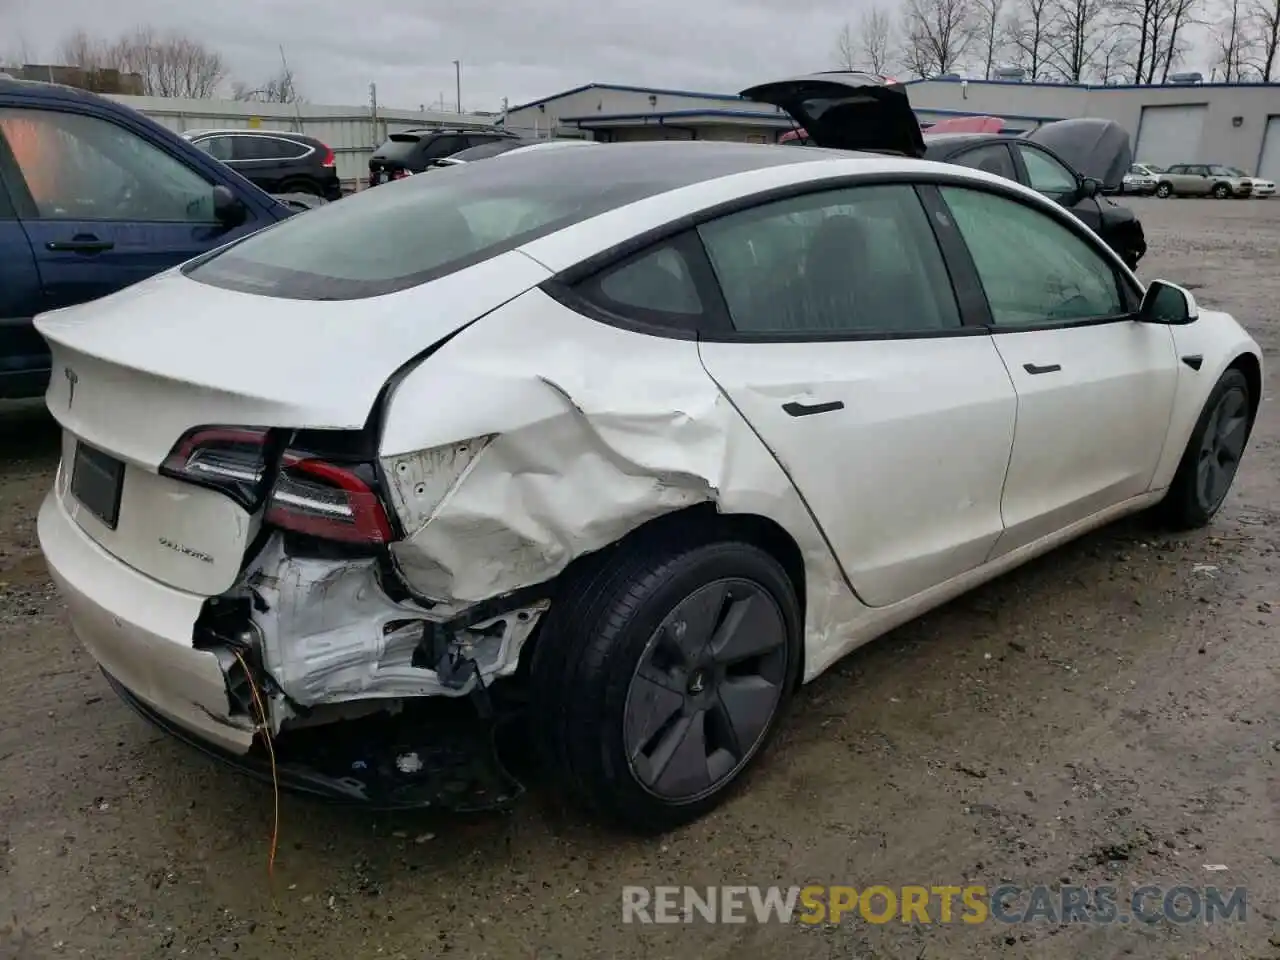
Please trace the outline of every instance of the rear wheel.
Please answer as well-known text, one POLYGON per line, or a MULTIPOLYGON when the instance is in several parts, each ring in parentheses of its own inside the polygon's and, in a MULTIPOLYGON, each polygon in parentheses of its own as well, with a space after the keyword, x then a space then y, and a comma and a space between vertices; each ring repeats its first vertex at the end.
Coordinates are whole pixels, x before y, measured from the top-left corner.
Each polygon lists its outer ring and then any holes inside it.
POLYGON ((1192 529, 1208 524, 1224 501, 1236 474, 1251 428, 1251 404, 1248 380, 1240 370, 1230 369, 1224 373, 1210 394, 1189 439, 1172 484, 1159 509, 1165 522, 1176 529, 1192 529))
POLYGON ((531 666, 532 702, 537 739, 565 793, 622 826, 645 832, 672 828, 702 815, 721 803, 766 743, 795 684, 800 662, 800 612, 795 592, 784 570, 769 554, 749 543, 729 541, 680 546, 653 537, 620 547, 608 561, 574 580, 543 624, 531 666))
POLYGON ((1158 184, 1155 192, 1157 197, 1164 199, 1171 197, 1173 193, 1172 184, 1165 182, 1163 182, 1158 184))
POLYGON ((280 193, 293 193, 306 194, 312 196, 323 197, 323 191, 321 187, 313 181, 306 179, 287 181, 280 193))
POLYGON ((1231 193, 1230 187, 1224 183, 1219 183, 1213 187, 1212 195, 1217 199, 1226 199, 1230 197, 1231 193))

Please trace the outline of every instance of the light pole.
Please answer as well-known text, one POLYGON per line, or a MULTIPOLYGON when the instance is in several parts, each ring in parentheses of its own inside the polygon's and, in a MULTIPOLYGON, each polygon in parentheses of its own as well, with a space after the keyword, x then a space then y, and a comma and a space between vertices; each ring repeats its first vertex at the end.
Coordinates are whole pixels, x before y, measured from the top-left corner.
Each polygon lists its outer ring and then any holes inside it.
POLYGON ((456 59, 452 61, 455 68, 456 104, 456 112, 461 115, 461 76, 460 61, 456 59))

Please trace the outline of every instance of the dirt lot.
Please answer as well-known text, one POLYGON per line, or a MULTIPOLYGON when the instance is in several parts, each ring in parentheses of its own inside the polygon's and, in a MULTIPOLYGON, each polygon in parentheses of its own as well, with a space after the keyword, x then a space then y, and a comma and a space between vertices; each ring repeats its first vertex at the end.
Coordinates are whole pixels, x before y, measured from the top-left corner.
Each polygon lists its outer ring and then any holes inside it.
MULTIPOLYGON (((511 815, 468 818, 360 816, 286 797, 274 882, 266 872, 271 793, 161 737, 117 701, 72 636, 39 554, 32 518, 56 466, 56 435, 38 409, 0 417, 0 956, 392 958, 826 958, 1150 957, 1280 958, 1280 673, 1277 669, 1280 420, 1271 387, 1241 475, 1224 514, 1209 532, 1170 538, 1134 522, 1093 535, 865 648, 808 689, 748 790, 713 818, 660 842, 638 842, 585 825, 534 790, 511 815), (619 922, 622 884, 997 884, 1113 883, 1122 893, 1142 884, 1248 886, 1246 922, 1139 926, 1030 925, 624 926, 619 922)), ((1231 310, 1280 358, 1280 200, 1266 202, 1138 201, 1153 249, 1141 272, 1188 284, 1205 304, 1231 310)))

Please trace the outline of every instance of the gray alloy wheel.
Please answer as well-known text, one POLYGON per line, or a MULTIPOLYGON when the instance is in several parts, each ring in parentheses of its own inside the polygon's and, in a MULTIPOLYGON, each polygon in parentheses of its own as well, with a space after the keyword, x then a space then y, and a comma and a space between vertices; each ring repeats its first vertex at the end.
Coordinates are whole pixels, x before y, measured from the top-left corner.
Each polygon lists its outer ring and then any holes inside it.
POLYGON ((1199 504, 1206 513, 1211 514, 1217 510, 1229 490, 1239 465, 1248 436, 1248 398, 1244 390, 1233 386, 1222 394, 1212 412, 1202 439, 1196 467, 1195 491, 1199 504))
POLYGON ((631 680, 624 711, 625 748, 632 773, 644 790, 669 803, 689 803, 713 793, 744 768, 764 739, 783 700, 788 670, 787 627, 781 610, 768 591, 750 580, 724 579, 700 587, 677 604, 650 637, 631 680))

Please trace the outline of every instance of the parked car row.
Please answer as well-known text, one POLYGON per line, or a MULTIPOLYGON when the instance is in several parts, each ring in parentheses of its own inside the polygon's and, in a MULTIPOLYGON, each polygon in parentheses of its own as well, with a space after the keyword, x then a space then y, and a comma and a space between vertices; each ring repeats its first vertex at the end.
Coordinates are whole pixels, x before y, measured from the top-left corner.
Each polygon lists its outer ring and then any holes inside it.
POLYGON ((1176 164, 1165 167, 1142 163, 1133 163, 1124 177, 1123 192, 1145 195, 1153 194, 1162 198, 1177 197, 1202 197, 1209 196, 1219 199, 1267 198, 1275 195, 1276 187, 1274 181, 1248 175, 1242 168, 1212 164, 1176 164))

